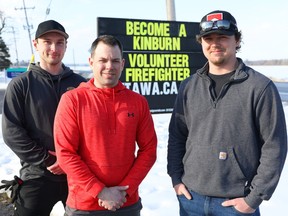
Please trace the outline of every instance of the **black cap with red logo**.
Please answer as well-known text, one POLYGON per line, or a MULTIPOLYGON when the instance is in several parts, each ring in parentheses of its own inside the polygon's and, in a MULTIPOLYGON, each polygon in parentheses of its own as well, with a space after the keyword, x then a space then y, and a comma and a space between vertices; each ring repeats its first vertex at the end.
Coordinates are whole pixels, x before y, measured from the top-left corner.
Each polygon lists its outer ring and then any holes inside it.
POLYGON ((237 24, 236 20, 229 12, 218 10, 209 13, 202 18, 200 24, 200 34, 197 36, 201 37, 212 33, 215 33, 227 35, 232 35, 238 32, 237 24))

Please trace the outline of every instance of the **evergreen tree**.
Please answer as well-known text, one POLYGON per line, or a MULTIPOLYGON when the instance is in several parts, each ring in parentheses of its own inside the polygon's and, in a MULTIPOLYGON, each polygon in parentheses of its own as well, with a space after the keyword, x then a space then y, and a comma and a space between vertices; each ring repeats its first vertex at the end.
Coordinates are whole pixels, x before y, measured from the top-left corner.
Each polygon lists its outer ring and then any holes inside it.
POLYGON ((11 62, 9 58, 10 58, 9 49, 6 45, 4 41, 1 36, 1 33, 5 26, 6 22, 6 20, 4 16, 2 11, 0 11, 0 71, 4 69, 5 69, 9 68, 12 63, 11 62))
POLYGON ((10 58, 9 49, 6 45, 1 36, 1 33, 0 36, 0 71, 4 69, 5 69, 9 68, 12 63, 11 62, 9 58, 10 58))

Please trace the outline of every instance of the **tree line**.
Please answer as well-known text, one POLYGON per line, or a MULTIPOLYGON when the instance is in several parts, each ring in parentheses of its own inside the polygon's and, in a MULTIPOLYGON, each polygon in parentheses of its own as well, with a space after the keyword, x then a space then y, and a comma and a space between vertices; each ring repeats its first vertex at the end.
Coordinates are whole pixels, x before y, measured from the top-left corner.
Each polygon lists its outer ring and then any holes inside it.
POLYGON ((266 66, 271 65, 288 65, 288 59, 273 59, 271 60, 256 60, 252 61, 248 60, 243 61, 246 63, 244 64, 251 65, 261 65, 263 66, 268 65, 266 66))

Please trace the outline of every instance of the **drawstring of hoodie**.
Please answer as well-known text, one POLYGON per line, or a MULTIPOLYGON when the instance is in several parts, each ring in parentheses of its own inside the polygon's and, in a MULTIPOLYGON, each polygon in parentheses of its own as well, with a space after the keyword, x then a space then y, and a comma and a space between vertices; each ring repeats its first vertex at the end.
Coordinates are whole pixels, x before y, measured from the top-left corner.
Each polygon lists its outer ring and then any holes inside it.
POLYGON ((60 74, 57 78, 57 85, 55 89, 55 87, 53 79, 50 74, 47 73, 48 76, 50 81, 51 81, 52 89, 55 91, 53 91, 57 101, 58 104, 60 100, 60 82, 62 77, 60 74))
MULTIPOLYGON (((43 75, 46 76, 51 83, 51 86, 54 91, 53 91, 56 98, 57 103, 59 103, 61 95, 61 89, 60 85, 62 77, 65 72, 65 68, 63 65, 63 71, 58 75, 52 76, 54 75, 52 75, 46 71, 47 72, 43 72, 41 71, 42 76, 43 75), (55 86, 53 77, 54 77, 57 76, 57 86, 55 86)), ((40 67, 40 65, 38 62, 37 65, 38 66, 40 67)), ((45 71, 44 69, 43 71, 45 71)))
POLYGON ((112 97, 113 103, 113 109, 112 116, 114 123, 114 125, 112 133, 115 134, 116 134, 116 116, 115 111, 116 113, 115 108, 115 90, 113 87, 113 94, 112 95, 113 99, 112 97))

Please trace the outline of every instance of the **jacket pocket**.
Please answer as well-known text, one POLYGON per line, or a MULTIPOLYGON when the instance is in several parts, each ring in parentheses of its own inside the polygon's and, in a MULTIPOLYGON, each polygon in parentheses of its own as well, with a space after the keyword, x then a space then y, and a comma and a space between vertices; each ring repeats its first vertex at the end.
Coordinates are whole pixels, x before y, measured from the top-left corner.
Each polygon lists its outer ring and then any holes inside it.
POLYGON ((244 196, 245 185, 247 180, 240 167, 232 147, 225 147, 203 146, 195 145, 189 149, 186 153, 183 160, 184 164, 184 169, 183 182, 188 188, 193 190, 203 195, 206 195, 220 197, 235 197, 244 196))

